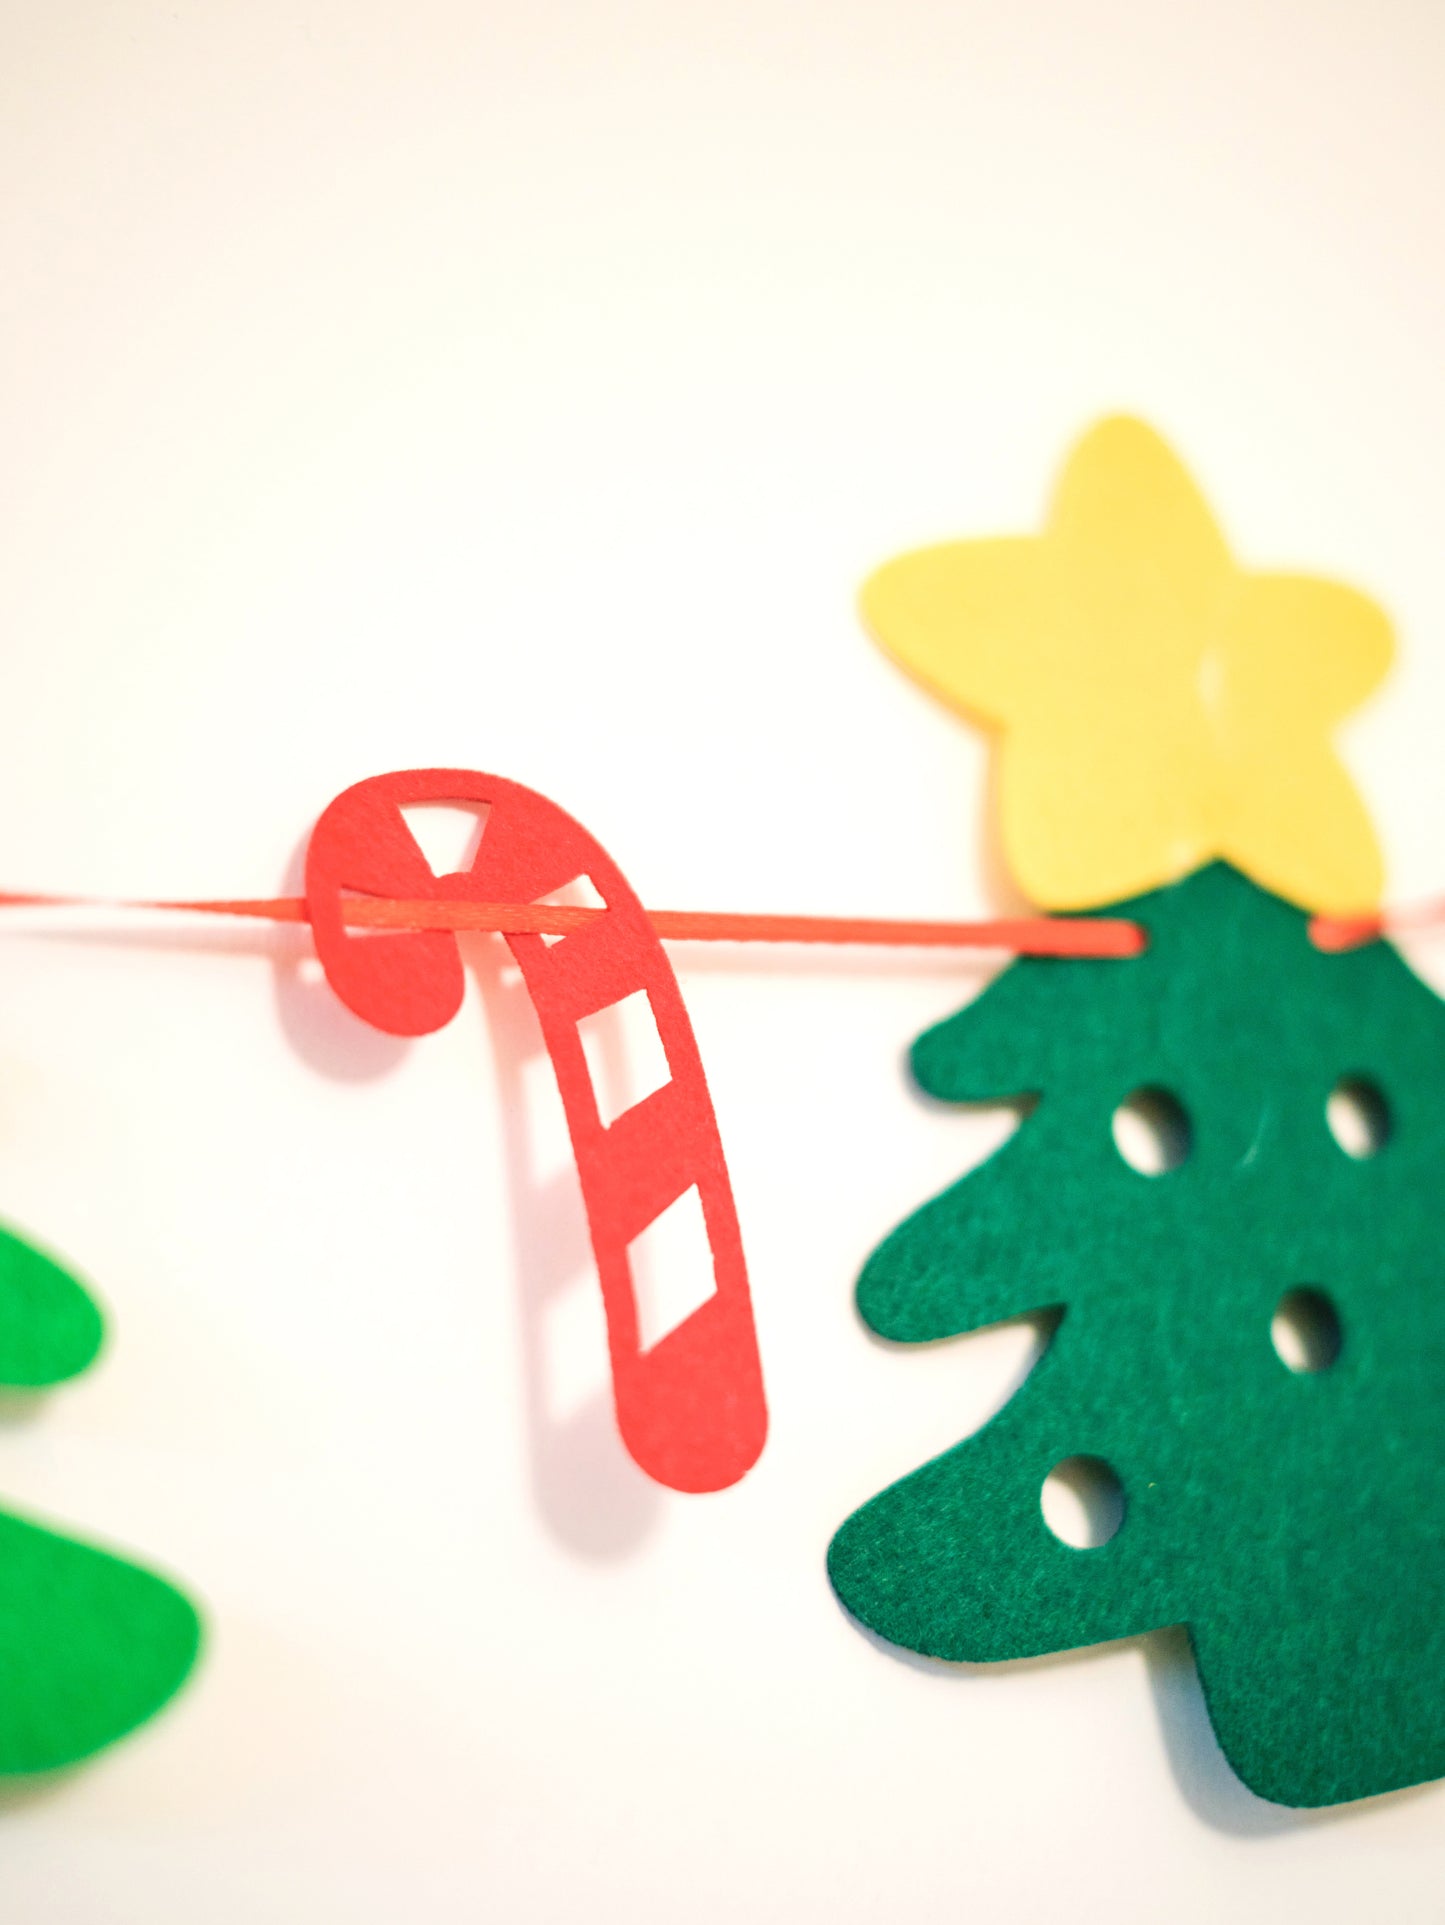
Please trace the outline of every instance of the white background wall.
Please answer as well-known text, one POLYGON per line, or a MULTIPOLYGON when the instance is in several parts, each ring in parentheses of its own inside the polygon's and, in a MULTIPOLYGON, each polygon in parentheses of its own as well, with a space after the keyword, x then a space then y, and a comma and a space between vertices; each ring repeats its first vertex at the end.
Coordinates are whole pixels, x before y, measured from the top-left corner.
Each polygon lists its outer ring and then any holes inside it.
MULTIPOLYGON (((999 899, 982 818, 982 749, 868 645, 852 600, 873 563, 927 538, 1032 527, 1066 443, 1104 410, 1143 412, 1190 458, 1245 559, 1338 574, 1376 592, 1399 620, 1403 665, 1346 745, 1387 841, 1396 899, 1444 888, 1444 261, 1445 15, 1414 3, 846 0, 162 4, 0 3, 0 883, 149 896, 275 892, 323 803, 358 776, 429 762, 492 768, 551 793, 604 839, 654 906, 964 915, 999 899)), ((972 961, 676 952, 729 1151, 751 1262, 774 1424, 760 1467, 729 1494, 690 1500, 649 1487, 614 1441, 575 1192, 528 1175, 520 1081, 537 1042, 482 944, 477 992, 451 1031, 407 1048, 364 1033, 308 977, 298 935, 133 928, 124 938, 18 932, 0 944, 0 1208, 86 1268, 114 1315, 113 1343, 94 1377, 0 1423, 0 1493, 163 1563, 207 1602, 212 1644, 193 1689, 144 1735, 75 1777, 0 1794, 0 1908, 16 1925, 617 1920, 1436 1920, 1445 1862, 1438 1789, 1310 1818, 1254 1801, 1221 1763, 1175 1640, 984 1673, 900 1659, 844 1619, 822 1571, 830 1530, 865 1496, 983 1420, 1025 1368, 1031 1336, 1016 1326, 915 1355, 873 1342, 851 1311, 851 1278, 874 1240, 982 1150, 991 1124, 924 1108, 899 1074, 903 1045, 983 979, 972 961)))

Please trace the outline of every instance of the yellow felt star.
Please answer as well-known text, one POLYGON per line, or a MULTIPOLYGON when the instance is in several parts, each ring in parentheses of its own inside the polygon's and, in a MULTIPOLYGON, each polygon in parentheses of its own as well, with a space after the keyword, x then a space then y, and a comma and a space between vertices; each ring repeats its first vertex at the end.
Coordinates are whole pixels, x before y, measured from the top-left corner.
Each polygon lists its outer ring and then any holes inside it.
POLYGON ((863 588, 864 617, 881 643, 912 675, 999 734, 999 800, 1004 853, 1019 884, 1035 903, 1058 910, 1089 907, 1153 888, 1221 855, 1265 887, 1315 911, 1344 915, 1375 907, 1383 880, 1380 851, 1364 806, 1329 740, 1332 727, 1379 683, 1392 657, 1391 628, 1379 607, 1353 589, 1309 577, 1250 573, 1237 566, 1192 479, 1160 438, 1140 422, 1119 417, 1092 429, 1070 456, 1041 537, 954 542, 904 555, 878 570, 863 588))

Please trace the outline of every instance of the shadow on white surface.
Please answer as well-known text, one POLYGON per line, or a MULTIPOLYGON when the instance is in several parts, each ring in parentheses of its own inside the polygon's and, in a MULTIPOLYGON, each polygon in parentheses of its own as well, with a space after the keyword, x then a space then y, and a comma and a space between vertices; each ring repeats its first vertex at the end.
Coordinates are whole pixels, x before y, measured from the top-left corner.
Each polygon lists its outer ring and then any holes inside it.
MULTIPOLYGON (((464 954, 477 983, 494 1056, 515 1255, 528 1447, 534 1496, 543 1521, 564 1546, 591 1559, 615 1559, 628 1555, 651 1533, 660 1518, 662 1495, 628 1456, 618 1434, 612 1400, 604 1325, 579 1182, 564 1139, 560 1105, 538 1022, 519 972, 500 943, 482 940, 463 943, 464 954), (580 1367, 582 1394, 558 1398, 559 1378, 565 1370, 576 1383, 580 1367), (580 1340, 569 1344, 569 1322, 580 1340)), ((605 1050, 618 1040, 604 1033, 598 1045, 605 1050)))
POLYGON ((178 1693, 139 1726, 93 1755, 53 1771, 0 1778, 0 1824, 65 1798, 77 1823, 116 1827, 151 1825, 162 1808, 171 1826, 205 1825, 294 1811, 316 1785, 330 1779, 343 1784, 351 1772, 365 1773, 378 1704, 389 1712, 399 1701, 435 1746, 447 1740, 426 1727, 430 1706, 389 1675, 373 1650, 362 1655, 339 1644, 334 1626, 315 1632, 287 1625, 279 1614, 259 1615, 234 1599, 223 1612, 208 1612, 200 1661, 178 1693))
POLYGON ((85 1769, 83 1764, 52 1772, 0 1779, 0 1819, 42 1807, 71 1790, 76 1782, 78 1773, 85 1769))
MULTIPOLYGON (((1244 1785, 1227 1762, 1210 1722, 1186 1627, 1176 1625, 1133 1640, 1142 1654, 1160 1726, 1164 1753, 1183 1799, 1198 1819, 1215 1831, 1241 1839, 1275 1837, 1307 1828, 1347 1823, 1401 1802, 1423 1798, 1441 1789, 1431 1782, 1338 1806, 1299 1810, 1263 1800, 1244 1785)), ((975 1687, 1016 1674, 1095 1662, 1118 1651, 1118 1642, 993 1664, 954 1663, 895 1646, 853 1616, 834 1594, 834 1603, 852 1628, 879 1653, 939 1680, 975 1687)))
POLYGON ((17 1428, 35 1421, 43 1411, 49 1393, 47 1388, 23 1389, 0 1386, 0 1428, 17 1428))
POLYGON ((1269 1836, 1310 1826, 1335 1825, 1368 1816, 1388 1806, 1425 1797, 1440 1788, 1433 1781, 1333 1807, 1295 1809, 1271 1803, 1250 1792, 1231 1770, 1213 1732, 1186 1629, 1179 1626, 1153 1632, 1141 1641, 1165 1746, 1177 1781, 1187 1802, 1199 1817, 1218 1830, 1240 1837, 1269 1836))
MULTIPOLYGON (((310 1067, 331 1079, 354 1083, 381 1077, 397 1066, 410 1047, 410 1039, 386 1035, 352 1014, 329 987, 307 931, 294 924, 259 921, 234 922, 198 914, 177 922, 173 912, 82 906, 78 909, 22 911, 6 926, 9 938, 105 948, 258 956, 270 962, 273 971, 274 997, 280 1028, 294 1052, 310 1067)), ((300 853, 289 863, 281 894, 300 894, 300 853)))
MULTIPOLYGON (((410 1039, 387 1034, 370 1026, 352 1013, 329 986, 307 930, 293 942, 276 943, 273 949, 273 992, 279 1025, 289 1045, 308 1066, 335 1081, 366 1082, 384 1076, 397 1066, 410 1048, 410 1039)), ((304 894, 305 851, 311 835, 309 831, 289 857, 279 894, 304 894)))
MULTIPOLYGON (((602 1313, 579 1186, 540 1029, 520 975, 500 940, 482 936, 462 939, 463 956, 478 985, 495 1062, 523 1339, 524 1391, 534 1494, 542 1517, 561 1542, 587 1557, 608 1559, 626 1555, 648 1535, 660 1515, 661 1493, 629 1459, 616 1430, 602 1313), (562 1147, 551 1166, 538 1156, 538 1096, 543 1092, 554 1110, 562 1147), (558 1364, 573 1393, 558 1408, 558 1364), (577 1395, 578 1374, 589 1379, 577 1395)), ((289 926, 205 926, 21 931, 48 940, 128 947, 214 950, 265 956, 272 964, 277 1017, 288 1044, 309 1068, 339 1082, 361 1082, 384 1076, 402 1062, 411 1040, 382 1034, 351 1014, 331 990, 306 935, 289 926)), ((596 1039, 611 1084, 625 1083, 627 1039, 620 1025, 601 1026, 596 1039)), ((37 1398, 0 1391, 0 1425, 28 1420, 37 1398)), ((297 894, 302 858, 299 849, 288 865, 281 894, 297 894)))
POLYGON ((388 1035, 367 1025, 346 1008, 330 988, 314 954, 276 954, 273 964, 273 993, 279 1025, 289 1045, 309 1067, 336 1081, 361 1082, 381 1078, 399 1065, 410 1045, 410 1039, 388 1035))

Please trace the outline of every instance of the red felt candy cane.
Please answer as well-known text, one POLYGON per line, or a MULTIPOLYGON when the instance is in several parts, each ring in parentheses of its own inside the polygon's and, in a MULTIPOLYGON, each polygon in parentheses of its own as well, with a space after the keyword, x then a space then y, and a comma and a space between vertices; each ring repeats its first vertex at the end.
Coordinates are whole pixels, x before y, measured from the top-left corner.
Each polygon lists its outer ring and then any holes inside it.
POLYGON ((333 989, 359 1017, 390 1034, 419 1035, 444 1027, 461 1005, 464 981, 456 934, 446 930, 354 931, 343 920, 348 894, 414 900, 533 903, 586 876, 607 906, 605 915, 551 943, 532 933, 506 936, 535 1007, 561 1095, 580 1178, 606 1314, 616 1413, 623 1441, 638 1464, 657 1481, 685 1492, 721 1489, 740 1479, 756 1460, 766 1439, 767 1415, 744 1257, 725 1159, 697 1046, 673 971, 643 908, 615 864, 587 831, 546 798, 503 778, 468 771, 423 770, 388 774, 357 783, 329 804, 312 834, 306 862, 307 907, 319 956, 333 989), (715 1293, 651 1348, 643 1350, 628 1245, 694 1184, 699 1194, 714 1267, 715 1293), (646 991, 666 1055, 671 1080, 610 1122, 602 1124, 577 1023, 639 990, 646 991), (425 803, 487 806, 486 826, 469 872, 437 878, 405 824, 402 808, 425 803))

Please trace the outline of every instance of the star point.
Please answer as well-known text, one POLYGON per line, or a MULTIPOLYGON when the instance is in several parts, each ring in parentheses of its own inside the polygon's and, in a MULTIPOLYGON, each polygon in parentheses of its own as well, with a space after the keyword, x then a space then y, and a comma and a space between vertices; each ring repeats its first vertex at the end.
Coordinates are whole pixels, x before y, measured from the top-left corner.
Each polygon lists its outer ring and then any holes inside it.
POLYGON ((1220 856, 1269 889, 1316 912, 1361 913, 1377 905, 1384 873, 1379 847, 1362 802, 1329 737, 1333 726, 1380 683, 1392 659, 1392 633, 1382 610, 1356 590, 1312 577, 1250 572, 1238 565, 1194 480, 1162 439, 1144 423, 1123 415, 1100 422, 1078 443, 1060 476, 1043 534, 937 544, 885 563, 864 586, 861 608, 874 637, 912 676, 997 735, 999 805, 1005 857, 1024 892, 1047 909, 1083 909, 1156 887, 1220 856))

